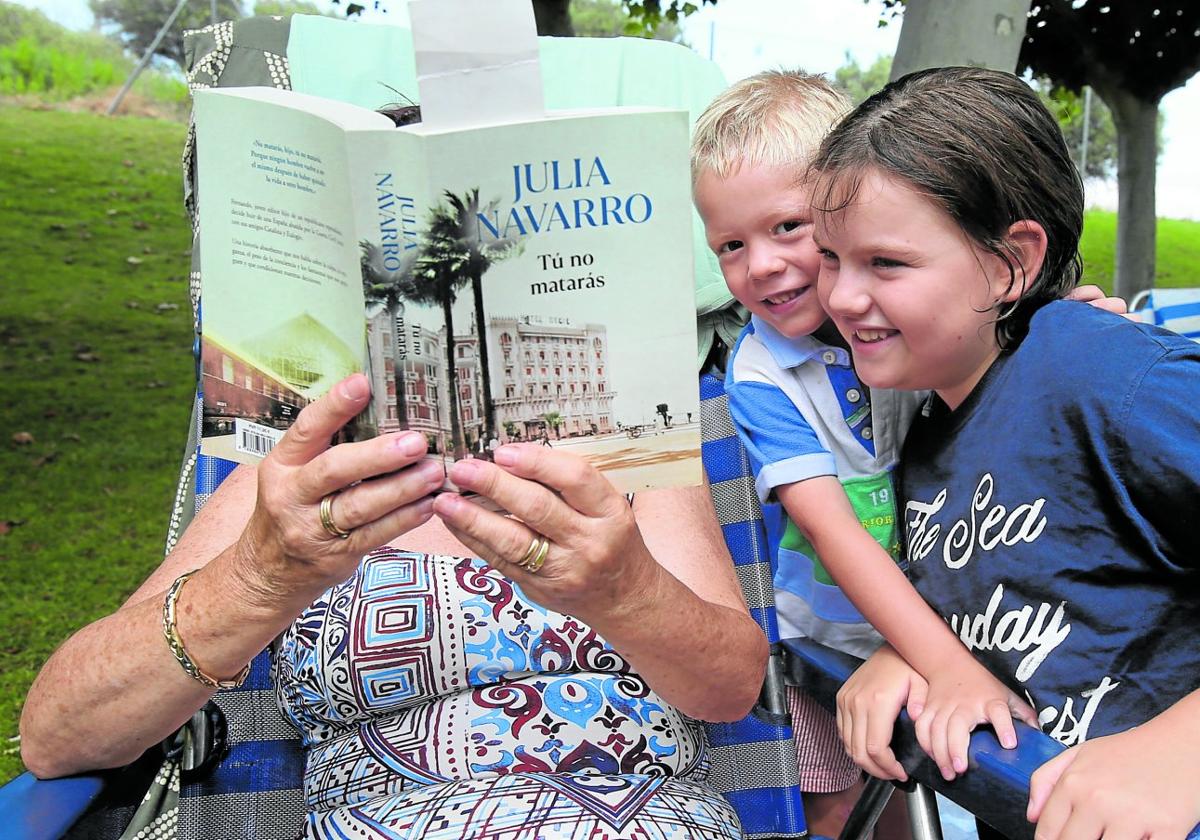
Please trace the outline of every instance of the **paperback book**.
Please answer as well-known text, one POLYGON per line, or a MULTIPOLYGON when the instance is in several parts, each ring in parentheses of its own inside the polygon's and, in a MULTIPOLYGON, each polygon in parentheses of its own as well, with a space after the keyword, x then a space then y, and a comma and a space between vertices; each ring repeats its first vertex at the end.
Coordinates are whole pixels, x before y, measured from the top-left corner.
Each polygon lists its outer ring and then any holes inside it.
POLYGON ((347 104, 269 87, 200 91, 195 101, 202 279, 202 452, 247 463, 265 457, 301 409, 350 372, 365 371, 372 381, 372 405, 338 436, 345 441, 409 428, 425 435, 430 458, 490 457, 498 446, 515 440, 568 449, 587 458, 623 491, 698 483, 701 479, 687 123, 684 111, 633 108, 551 113, 540 119, 446 130, 417 123, 397 128, 386 115, 347 104))

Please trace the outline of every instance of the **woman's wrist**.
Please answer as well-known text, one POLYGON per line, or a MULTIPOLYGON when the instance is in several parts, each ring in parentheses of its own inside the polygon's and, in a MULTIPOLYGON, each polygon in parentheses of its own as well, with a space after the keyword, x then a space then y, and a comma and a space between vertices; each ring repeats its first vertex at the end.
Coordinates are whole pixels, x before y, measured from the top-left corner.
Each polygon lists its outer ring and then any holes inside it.
POLYGON ((312 599, 281 585, 282 575, 269 573, 270 566, 256 562, 255 543, 246 539, 246 533, 235 544, 195 573, 177 593, 174 614, 176 632, 196 666, 215 679, 233 679, 257 653, 279 634, 312 599))
POLYGON ((163 635, 169 649, 180 666, 189 677, 209 689, 227 689, 239 687, 249 674, 249 660, 236 675, 226 678, 212 675, 194 659, 178 630, 178 601, 184 585, 196 572, 190 571, 179 576, 168 590, 164 600, 162 621, 163 635))
POLYGON ((671 603, 668 587, 668 574, 639 539, 634 550, 630 552, 631 560, 622 566, 623 570, 613 582, 607 599, 593 599, 596 608, 594 614, 591 609, 581 610, 577 617, 585 621, 608 639, 615 631, 619 632, 631 626, 640 626, 646 623, 647 617, 662 609, 663 603, 671 603))
POLYGON ((278 545, 277 541, 262 533, 262 528, 252 519, 227 554, 222 557, 218 567, 228 578, 229 597, 236 598, 250 619, 271 621, 283 614, 289 619, 310 603, 328 584, 318 580, 307 581, 306 564, 290 563, 278 545))

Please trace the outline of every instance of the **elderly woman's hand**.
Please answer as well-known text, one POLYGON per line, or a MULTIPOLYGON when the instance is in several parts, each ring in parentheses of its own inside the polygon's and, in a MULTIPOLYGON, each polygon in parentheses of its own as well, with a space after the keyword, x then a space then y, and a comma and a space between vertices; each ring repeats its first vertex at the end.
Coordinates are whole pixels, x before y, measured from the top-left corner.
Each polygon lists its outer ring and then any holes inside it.
POLYGON ((660 568, 645 546, 628 501, 594 468, 579 456, 532 444, 510 444, 495 450, 495 464, 479 459, 459 461, 450 468, 449 476, 459 487, 488 498, 512 514, 514 518, 494 513, 451 492, 438 495, 433 507, 451 532, 495 568, 518 583, 538 604, 592 623, 617 621, 622 614, 634 615, 655 597, 660 568))
POLYGON ((258 468, 256 508, 236 547, 240 569, 250 590, 259 593, 264 606, 278 607, 293 597, 305 604, 326 588, 351 576, 364 554, 428 520, 432 513, 431 492, 444 484, 444 470, 440 461, 425 460, 426 442, 423 434, 406 432, 330 447, 331 437, 364 408, 370 395, 367 378, 357 373, 334 386, 325 396, 305 407, 287 433, 258 468))

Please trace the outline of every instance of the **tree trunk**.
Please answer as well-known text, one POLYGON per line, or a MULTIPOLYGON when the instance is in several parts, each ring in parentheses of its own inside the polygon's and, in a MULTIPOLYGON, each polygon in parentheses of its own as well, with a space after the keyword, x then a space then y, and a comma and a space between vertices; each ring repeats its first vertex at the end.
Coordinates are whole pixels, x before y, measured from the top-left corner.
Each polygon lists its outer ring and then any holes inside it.
POLYGON ((1027 16, 1032 0, 908 0, 905 6, 901 31, 891 69, 891 81, 914 71, 933 67, 967 65, 1014 72, 1024 36, 1027 16))
POLYGON ((563 36, 575 36, 569 13, 569 0, 533 0, 533 4, 536 26, 538 35, 563 36))
POLYGON ((465 444, 462 425, 460 416, 457 389, 457 368, 454 353, 455 345, 453 331, 452 302, 448 295, 443 300, 443 310, 446 329, 446 351, 448 366, 447 372, 448 392, 447 396, 451 425, 451 447, 455 460, 463 458, 465 454, 465 444))
POLYGON ((1114 294, 1129 300, 1138 292, 1152 287, 1155 279, 1156 239, 1156 192, 1158 103, 1143 100, 1126 91, 1097 89, 1112 111, 1118 134, 1118 214, 1114 294))
POLYGON ((482 275, 474 272, 471 277, 478 347, 478 362, 480 366, 481 374, 483 413, 483 435, 486 443, 494 437, 498 437, 495 421, 495 409, 492 388, 488 345, 486 339, 482 284, 482 275))

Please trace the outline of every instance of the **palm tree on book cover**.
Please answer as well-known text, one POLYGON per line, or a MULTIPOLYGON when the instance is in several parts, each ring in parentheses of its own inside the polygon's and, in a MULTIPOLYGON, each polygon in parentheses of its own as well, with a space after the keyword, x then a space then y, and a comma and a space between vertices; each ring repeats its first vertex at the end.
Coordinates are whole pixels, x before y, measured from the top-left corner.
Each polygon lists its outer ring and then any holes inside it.
POLYGON ((491 388, 489 357, 485 333, 486 321, 483 305, 482 277, 495 261, 514 255, 519 248, 517 240, 507 237, 484 240, 478 214, 492 212, 499 201, 494 199, 481 212, 478 188, 472 188, 461 197, 448 190, 444 192, 445 203, 431 208, 416 266, 418 302, 442 305, 446 331, 446 350, 452 447, 456 457, 462 457, 465 449, 458 399, 452 307, 459 293, 469 281, 472 289, 484 408, 484 439, 489 440, 496 435, 495 411, 491 388))
POLYGON ((415 300, 416 290, 414 271, 418 254, 416 249, 404 251, 400 256, 399 268, 387 269, 384 251, 379 246, 368 240, 362 240, 360 244, 361 254, 360 260, 364 297, 369 310, 381 306, 388 311, 393 333, 392 348, 397 418, 401 429, 408 429, 405 367, 402 356, 404 344, 401 340, 399 319, 404 313, 404 302, 415 300))
POLYGON ((561 439, 561 434, 560 429, 563 423, 563 419, 559 411, 551 411, 543 414, 542 417, 544 423, 554 431, 556 439, 561 439))

